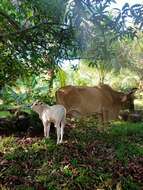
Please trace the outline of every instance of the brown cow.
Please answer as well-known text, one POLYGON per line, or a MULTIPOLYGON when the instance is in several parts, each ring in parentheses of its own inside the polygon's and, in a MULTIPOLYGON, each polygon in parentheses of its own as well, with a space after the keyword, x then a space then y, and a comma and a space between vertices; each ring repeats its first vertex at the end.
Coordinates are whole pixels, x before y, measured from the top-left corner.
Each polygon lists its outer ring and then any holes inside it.
POLYGON ((133 95, 136 90, 136 88, 127 94, 113 90, 110 86, 104 84, 95 87, 91 87, 73 86, 66 86, 57 90, 56 95, 56 101, 58 104, 62 104, 67 109, 67 113, 70 115, 75 116, 79 115, 83 116, 95 114, 102 116, 102 122, 105 123, 111 120, 117 119, 122 106, 123 105, 127 104, 129 106, 130 104, 130 109, 133 109, 133 98, 134 100, 133 95))

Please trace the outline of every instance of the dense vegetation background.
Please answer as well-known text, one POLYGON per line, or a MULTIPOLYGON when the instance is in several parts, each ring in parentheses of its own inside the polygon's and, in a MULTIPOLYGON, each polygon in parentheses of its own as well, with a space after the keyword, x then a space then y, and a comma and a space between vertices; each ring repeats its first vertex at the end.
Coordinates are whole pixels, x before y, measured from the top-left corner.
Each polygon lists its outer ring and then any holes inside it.
MULTIPOLYGON (((136 95, 135 105, 136 109, 142 109, 143 67, 143 58, 142 54, 143 48, 143 3, 131 5, 127 1, 120 10, 115 0, 1 0, 0 3, 0 136, 0 166, 1 170, 0 175, 0 188, 5 189, 65 189, 91 189, 142 190, 143 165, 142 122, 133 124, 129 122, 114 122, 108 131, 101 133, 97 131, 97 124, 94 119, 72 123, 68 123, 69 128, 66 128, 65 137, 65 144, 60 146, 55 146, 55 140, 42 139, 42 126, 37 116, 27 109, 27 105, 37 99, 44 101, 50 104, 55 103, 55 91, 60 87, 68 84, 79 85, 96 85, 100 83, 106 83, 111 85, 115 89, 126 91, 134 86, 140 88, 136 95), (24 115, 20 116, 20 111, 24 111, 24 115)), ((52 138, 56 138, 53 133, 52 138)))

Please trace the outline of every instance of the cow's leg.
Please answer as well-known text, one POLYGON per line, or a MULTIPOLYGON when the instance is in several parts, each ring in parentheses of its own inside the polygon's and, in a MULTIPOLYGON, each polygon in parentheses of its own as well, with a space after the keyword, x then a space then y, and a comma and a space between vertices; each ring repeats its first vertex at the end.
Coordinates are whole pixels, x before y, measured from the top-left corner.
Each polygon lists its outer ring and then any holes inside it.
POLYGON ((98 129, 99 131, 102 130, 102 129, 104 125, 104 122, 103 113, 104 112, 98 114, 98 129))
POLYGON ((76 118, 80 117, 81 115, 80 111, 76 109, 73 108, 69 110, 67 114, 68 114, 76 118))
POLYGON ((106 128, 108 126, 109 118, 108 119, 109 115, 107 110, 104 110, 103 113, 103 127, 106 128))

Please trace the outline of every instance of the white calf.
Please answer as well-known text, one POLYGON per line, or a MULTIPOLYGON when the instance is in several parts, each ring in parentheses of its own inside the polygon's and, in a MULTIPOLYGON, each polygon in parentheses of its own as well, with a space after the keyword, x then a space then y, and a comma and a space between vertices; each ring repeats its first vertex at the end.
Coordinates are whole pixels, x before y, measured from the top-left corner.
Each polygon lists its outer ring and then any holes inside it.
POLYGON ((44 136, 48 138, 49 136, 50 126, 51 122, 53 122, 55 127, 56 127, 57 133, 57 144, 62 143, 63 139, 64 128, 65 124, 66 114, 66 110, 64 106, 60 105, 56 105, 50 106, 44 103, 39 102, 35 101, 32 106, 32 110, 38 113, 39 114, 39 118, 42 120, 44 127, 44 136))

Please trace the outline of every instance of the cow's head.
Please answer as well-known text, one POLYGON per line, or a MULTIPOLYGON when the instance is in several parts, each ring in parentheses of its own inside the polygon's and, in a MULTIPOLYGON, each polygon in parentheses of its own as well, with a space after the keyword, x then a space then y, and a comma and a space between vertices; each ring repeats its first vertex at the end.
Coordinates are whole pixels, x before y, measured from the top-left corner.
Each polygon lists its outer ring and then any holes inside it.
POLYGON ((135 96, 134 95, 137 90, 137 88, 134 88, 129 91, 131 92, 127 92, 129 93, 123 95, 121 101, 123 104, 123 108, 125 109, 129 109, 129 111, 134 111, 134 102, 135 96))

